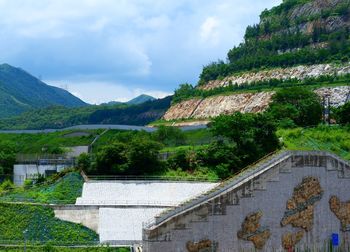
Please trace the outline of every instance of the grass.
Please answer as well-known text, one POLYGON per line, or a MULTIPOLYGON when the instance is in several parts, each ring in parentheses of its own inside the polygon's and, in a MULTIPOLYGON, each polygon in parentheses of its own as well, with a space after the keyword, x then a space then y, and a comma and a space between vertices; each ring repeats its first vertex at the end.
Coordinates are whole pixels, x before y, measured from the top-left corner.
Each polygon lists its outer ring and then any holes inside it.
POLYGON ((20 134, 0 133, 0 145, 4 144, 11 143, 15 146, 16 152, 21 153, 41 153, 43 147, 69 147, 85 145, 89 145, 97 135, 98 131, 88 130, 80 131, 66 131, 49 133, 29 134, 20 134), (82 136, 72 137, 67 134, 73 133, 75 132, 85 132, 89 134, 88 136, 82 136))
POLYGON ((68 173, 54 182, 42 185, 32 187, 28 189, 22 188, 17 188, 1 196, 0 197, 0 201, 5 202, 30 202, 50 204, 75 204, 76 198, 81 196, 84 180, 78 172, 72 172, 68 173))
POLYGON ((98 243, 98 235, 93 231, 79 224, 76 224, 60 220, 54 217, 54 212, 52 208, 44 206, 25 204, 4 203, 0 203, 0 244, 17 244, 24 240, 23 233, 26 229, 26 238, 29 243, 39 243, 41 244, 49 242, 53 244, 75 244, 75 245, 79 244, 98 243))
POLYGON ((319 126, 314 128, 305 128, 285 129, 281 129, 277 131, 278 136, 282 139, 284 147, 291 150, 317 150, 328 151, 333 153, 347 160, 350 160, 350 126, 319 126))

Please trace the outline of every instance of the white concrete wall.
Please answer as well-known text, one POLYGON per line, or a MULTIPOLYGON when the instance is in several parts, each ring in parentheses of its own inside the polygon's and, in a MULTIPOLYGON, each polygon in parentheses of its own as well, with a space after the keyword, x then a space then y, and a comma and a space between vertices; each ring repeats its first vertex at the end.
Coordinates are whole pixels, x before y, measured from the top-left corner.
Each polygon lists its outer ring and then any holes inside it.
POLYGON ((148 181, 109 181, 104 182, 88 182, 84 183, 82 197, 78 198, 75 205, 129 205, 174 206, 190 198, 192 198, 212 188, 218 184, 214 183, 182 182, 170 182, 148 181))
POLYGON ((102 207, 99 211, 99 228, 98 232, 100 236, 100 242, 105 242, 112 241, 118 244, 132 244, 140 242, 142 239, 142 231, 143 223, 147 221, 152 218, 166 209, 167 208, 108 208, 102 207))
POLYGON ((81 224, 93 230, 98 233, 99 219, 99 211, 98 207, 94 208, 90 208, 88 207, 84 208, 74 207, 55 207, 54 209, 55 217, 65 221, 73 222, 74 223, 81 224))

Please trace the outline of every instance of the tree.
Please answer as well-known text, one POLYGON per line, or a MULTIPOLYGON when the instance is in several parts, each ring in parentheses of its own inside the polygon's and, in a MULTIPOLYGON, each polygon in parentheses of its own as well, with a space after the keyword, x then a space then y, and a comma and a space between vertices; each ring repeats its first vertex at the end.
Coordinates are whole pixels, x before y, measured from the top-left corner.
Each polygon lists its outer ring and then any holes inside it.
POLYGON ((87 172, 90 172, 91 166, 91 159, 90 155, 86 153, 82 153, 77 159, 77 168, 87 172))
POLYGON ((127 155, 129 168, 128 173, 133 175, 137 175, 154 174, 162 168, 160 163, 158 159, 159 153, 160 148, 161 150, 161 145, 157 142, 150 140, 140 138, 142 139, 136 139, 132 141, 128 147, 127 155))
POLYGON ((350 122, 350 102, 347 102, 347 103, 340 107, 336 109, 335 110, 336 118, 338 123, 343 124, 349 124, 350 122))
POLYGON ((280 122, 288 119, 292 120, 295 125, 302 126, 312 126, 316 125, 320 123, 322 119, 322 107, 320 98, 313 92, 305 88, 294 87, 292 88, 285 88, 278 91, 276 93, 273 97, 269 108, 267 112, 276 120, 280 122))
POLYGON ((103 147, 96 155, 96 169, 99 174, 122 174, 128 170, 127 148, 126 144, 120 143, 119 142, 103 147))
POLYGON ((161 125, 163 126, 159 126, 157 130, 153 135, 155 140, 162 143, 166 145, 179 145, 184 144, 185 140, 185 135, 179 128, 175 127, 169 127, 165 126, 161 125))
POLYGON ((10 142, 9 142, 5 141, 7 142, 2 142, 0 145, 0 174, 12 174, 13 172, 13 167, 16 161, 16 153, 15 146, 10 142))
POLYGON ((236 156, 235 158, 241 161, 241 167, 248 164, 277 149, 280 144, 276 135, 276 127, 271 117, 267 114, 244 114, 237 112, 232 115, 221 115, 213 120, 211 130, 215 136, 228 139, 236 145, 236 150, 231 154, 236 156))

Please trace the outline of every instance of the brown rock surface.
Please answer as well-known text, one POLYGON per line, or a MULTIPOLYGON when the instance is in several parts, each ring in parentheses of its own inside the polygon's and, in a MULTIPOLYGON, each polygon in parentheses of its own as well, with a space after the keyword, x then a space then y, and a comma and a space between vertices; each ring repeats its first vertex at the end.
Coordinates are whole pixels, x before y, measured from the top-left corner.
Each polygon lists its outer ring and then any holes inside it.
POLYGON ((212 251, 216 252, 217 250, 217 245, 216 243, 211 241, 211 240, 206 239, 198 242, 193 242, 191 241, 187 242, 186 247, 188 251, 189 252, 212 252, 212 251))
POLYGON ((256 72, 247 72, 239 75, 235 75, 229 76, 221 80, 216 80, 210 81, 206 84, 198 87, 199 89, 208 90, 219 87, 224 87, 230 84, 234 84, 241 85, 247 83, 262 81, 267 81, 271 79, 277 79, 281 80, 292 79, 297 79, 302 80, 309 77, 317 77, 323 75, 344 75, 350 73, 350 62, 341 66, 329 64, 322 64, 306 66, 304 65, 294 67, 284 68, 277 68, 269 70, 265 70, 256 72))
POLYGON ((286 210, 281 222, 281 226, 285 226, 290 224, 294 227, 298 227, 303 229, 306 231, 310 231, 313 225, 314 215, 314 211, 315 203, 320 200, 323 194, 323 191, 317 178, 311 177, 305 177, 302 181, 302 183, 295 187, 292 198, 287 201, 286 210))
POLYGON ((256 249, 262 249, 264 246, 266 242, 270 237, 271 234, 269 229, 261 227, 260 220, 262 216, 262 212, 257 212, 251 214, 247 216, 241 226, 241 230, 237 232, 237 237, 244 240, 251 241, 254 245, 256 249))
POLYGON ((329 201, 330 208, 333 213, 335 214, 340 221, 341 225, 341 229, 343 232, 350 231, 350 201, 346 202, 341 202, 338 197, 334 196, 332 196, 329 201))
POLYGON ((304 231, 302 230, 295 233, 289 233, 283 234, 282 239, 282 245, 284 249, 288 250, 294 248, 297 243, 302 239, 304 235, 304 231))
POLYGON ((173 120, 186 118, 190 118, 192 115, 192 114, 202 100, 203 99, 199 99, 195 98, 193 99, 187 100, 176 104, 170 107, 163 117, 163 119, 168 120, 173 120))

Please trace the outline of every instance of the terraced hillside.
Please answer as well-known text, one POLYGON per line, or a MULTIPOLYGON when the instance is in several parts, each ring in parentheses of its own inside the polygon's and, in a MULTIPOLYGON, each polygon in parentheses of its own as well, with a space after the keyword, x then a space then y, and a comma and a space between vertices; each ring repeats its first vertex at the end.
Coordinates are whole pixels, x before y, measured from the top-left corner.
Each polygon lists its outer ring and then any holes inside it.
MULTIPOLYGON (((244 112, 260 112, 266 109, 271 99, 272 92, 282 88, 296 86, 306 86, 314 90, 323 97, 324 93, 322 88, 347 86, 350 82, 350 59, 350 2, 346 0, 285 0, 282 4, 262 13, 258 24, 247 27, 243 42, 229 51, 226 60, 211 63, 204 67, 197 86, 187 84, 181 85, 174 95, 172 106, 162 118, 167 121, 180 120, 188 120, 197 121, 214 117, 221 114, 229 114, 237 111, 244 112)), ((347 90, 340 105, 350 98, 347 90)), ((336 102, 331 99, 332 105, 338 106, 336 102)), ((327 91, 332 96, 333 91, 327 91)))

